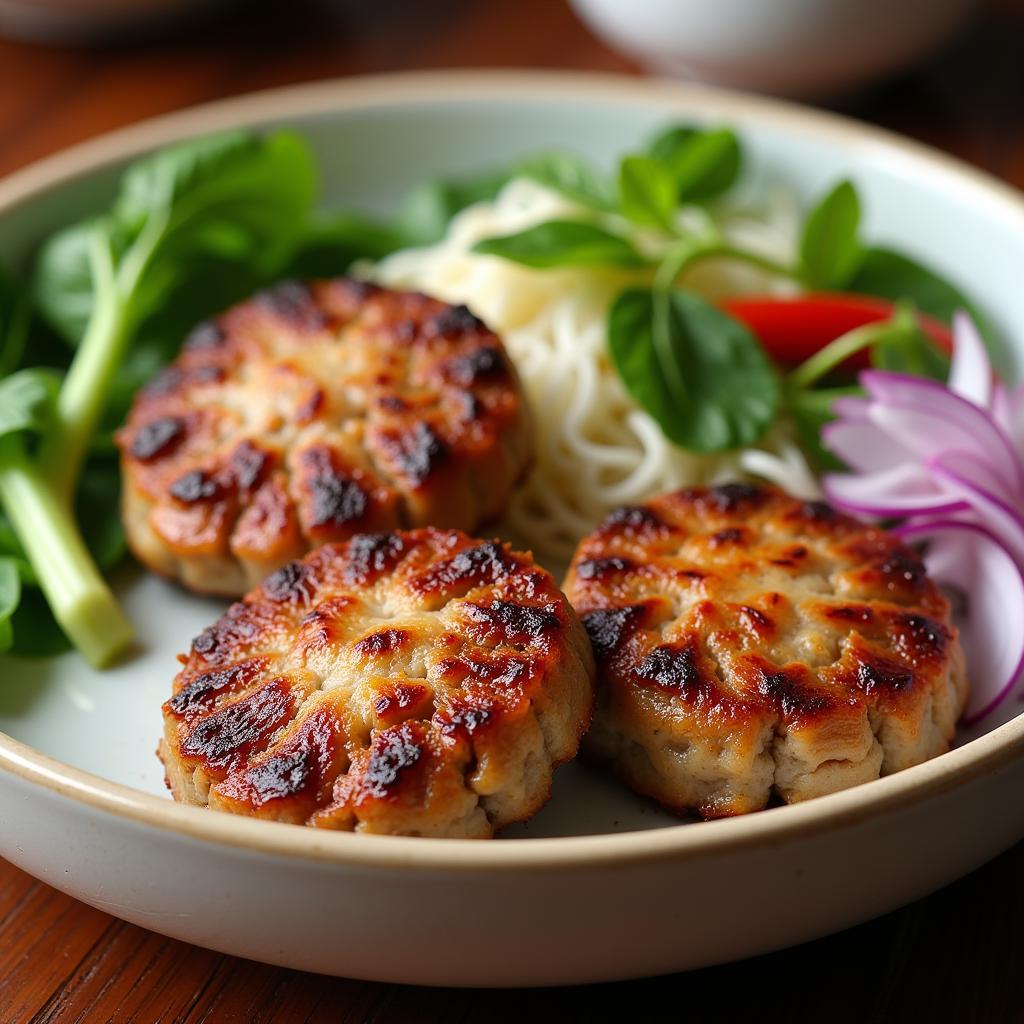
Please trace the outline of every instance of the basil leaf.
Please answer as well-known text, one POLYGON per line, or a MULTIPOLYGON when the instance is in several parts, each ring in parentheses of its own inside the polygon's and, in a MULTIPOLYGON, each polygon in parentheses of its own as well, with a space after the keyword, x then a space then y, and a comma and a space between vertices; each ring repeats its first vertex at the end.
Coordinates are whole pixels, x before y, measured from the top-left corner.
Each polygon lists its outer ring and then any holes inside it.
POLYGON ((934 271, 902 253, 884 248, 873 247, 866 250, 858 271, 848 285, 851 290, 895 300, 911 302, 920 310, 948 324, 957 310, 963 309, 968 312, 991 347, 994 340, 994 333, 979 312, 977 306, 957 287, 934 271))
POLYGON ((59 377, 56 372, 45 369, 24 369, 0 380, 0 436, 27 430, 38 432, 44 431, 50 422, 59 385, 59 377))
POLYGON ((697 202, 711 199, 727 191, 737 181, 742 165, 742 151, 737 135, 729 129, 702 130, 686 126, 677 126, 664 132, 656 138, 649 148, 650 155, 669 167, 676 184, 679 202, 697 202))
POLYGON ((455 181, 435 179, 424 182, 407 195, 401 205, 393 228, 405 245, 416 246, 431 245, 443 239, 452 218, 463 209, 478 202, 495 198, 512 175, 509 170, 488 171, 474 179, 455 181))
POLYGON ((614 203, 608 185, 596 171, 580 157, 568 152, 552 152, 528 158, 517 169, 517 173, 562 194, 579 203, 597 210, 608 211, 614 209, 614 203))
POLYGON ((775 418, 779 400, 778 380, 760 345, 746 327, 692 293, 676 290, 662 297, 645 290, 627 290, 616 300, 609 314, 608 331, 611 356, 619 374, 632 396, 656 420, 668 438, 687 450, 705 453, 724 451, 748 445, 757 440, 775 418))
POLYGON ((14 559, 6 557, 0 557, 0 652, 8 651, 13 645, 14 636, 11 619, 20 602, 21 596, 21 582, 17 564, 14 559))
POLYGON ((669 229, 678 200, 675 182, 669 169, 661 162, 645 156, 631 156, 623 159, 620 165, 618 184, 620 210, 629 220, 644 226, 669 229))
POLYGON ((845 289, 857 273, 864 258, 864 252, 857 236, 861 214, 859 200, 854 186, 848 181, 843 181, 833 188, 808 215, 804 225, 799 251, 802 277, 810 287, 825 289, 845 289))
POLYGON ((472 247, 476 253, 498 256, 529 267, 540 268, 574 265, 599 265, 629 267, 645 265, 646 261, 627 240, 588 222, 557 220, 540 224, 513 235, 495 237, 482 240, 472 247))

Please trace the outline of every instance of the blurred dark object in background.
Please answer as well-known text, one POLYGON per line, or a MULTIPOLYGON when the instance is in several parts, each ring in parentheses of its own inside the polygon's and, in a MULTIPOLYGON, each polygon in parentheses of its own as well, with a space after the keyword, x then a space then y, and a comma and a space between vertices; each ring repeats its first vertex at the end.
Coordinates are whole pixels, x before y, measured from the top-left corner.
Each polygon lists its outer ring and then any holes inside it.
POLYGON ((86 45, 121 39, 151 39, 189 27, 194 27, 218 15, 230 0, 0 0, 0 34, 29 42, 86 45))

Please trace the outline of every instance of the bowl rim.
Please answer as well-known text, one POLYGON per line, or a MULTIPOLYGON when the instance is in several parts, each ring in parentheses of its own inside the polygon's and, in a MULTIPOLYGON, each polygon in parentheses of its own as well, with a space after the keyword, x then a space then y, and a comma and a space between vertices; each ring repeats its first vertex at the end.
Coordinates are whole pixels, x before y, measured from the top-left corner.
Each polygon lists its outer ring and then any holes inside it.
MULTIPOLYGON (((582 869, 666 861, 677 862, 758 845, 774 845, 848 827, 969 785, 972 781, 1005 768, 1024 753, 1024 716, 1019 716, 968 743, 931 760, 882 779, 803 803, 730 819, 682 824, 644 831, 486 843, 471 840, 359 835, 314 829, 221 814, 169 801, 68 765, 0 732, 0 772, 93 810, 192 840, 303 860, 384 869, 505 872, 582 869)), ((1014 188, 954 158, 891 133, 842 116, 775 99, 661 79, 638 79, 604 73, 463 70, 389 73, 288 86, 209 103, 139 122, 74 146, 12 173, 0 182, 0 217, 54 188, 184 137, 235 127, 257 127, 296 118, 367 109, 455 102, 470 105, 527 99, 598 101, 618 106, 663 107, 664 112, 727 120, 750 117, 772 128, 825 141, 861 155, 875 153, 914 164, 946 179, 946 187, 969 191, 972 204, 989 207, 1024 230, 1024 197, 1014 188)))

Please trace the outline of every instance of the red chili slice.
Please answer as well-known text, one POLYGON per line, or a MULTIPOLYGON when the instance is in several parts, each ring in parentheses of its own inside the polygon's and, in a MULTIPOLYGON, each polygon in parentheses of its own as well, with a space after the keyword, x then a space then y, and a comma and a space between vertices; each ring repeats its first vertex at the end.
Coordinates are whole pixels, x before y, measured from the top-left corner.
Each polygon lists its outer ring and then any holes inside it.
MULTIPOLYGON (((857 327, 891 318, 896 304, 883 298, 847 293, 812 293, 789 297, 767 296, 745 296, 728 300, 723 305, 724 311, 748 326, 774 360, 787 366, 799 365, 830 342, 857 327)), ((935 318, 919 312, 918 317, 921 328, 943 352, 952 352, 952 336, 949 328, 935 318)), ((869 353, 865 349, 843 364, 850 369, 860 369, 869 365, 869 353)))

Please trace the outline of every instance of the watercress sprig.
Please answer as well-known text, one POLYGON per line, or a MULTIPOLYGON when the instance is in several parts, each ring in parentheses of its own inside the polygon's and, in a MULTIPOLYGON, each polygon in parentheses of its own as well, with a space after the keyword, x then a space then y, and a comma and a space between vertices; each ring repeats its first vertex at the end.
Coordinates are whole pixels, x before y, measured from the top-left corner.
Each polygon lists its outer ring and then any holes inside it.
MULTIPOLYGON (((109 212, 61 231, 42 248, 32 287, 38 310, 75 351, 58 390, 40 370, 22 370, 4 379, 8 429, 0 428, 0 504, 54 616, 66 635, 92 664, 105 665, 131 642, 132 630, 100 572, 77 523, 74 508, 82 467, 128 348, 141 327, 220 268, 246 267, 252 282, 274 277, 288 265, 307 229, 317 182, 307 144, 289 132, 260 137, 237 131, 165 149, 128 167, 109 212)), ((0 612, 16 601, 6 568, 0 578, 0 612)), ((98 545, 113 550, 118 539, 106 537, 98 545)), ((0 352, 13 345, 9 326, 0 352)))

